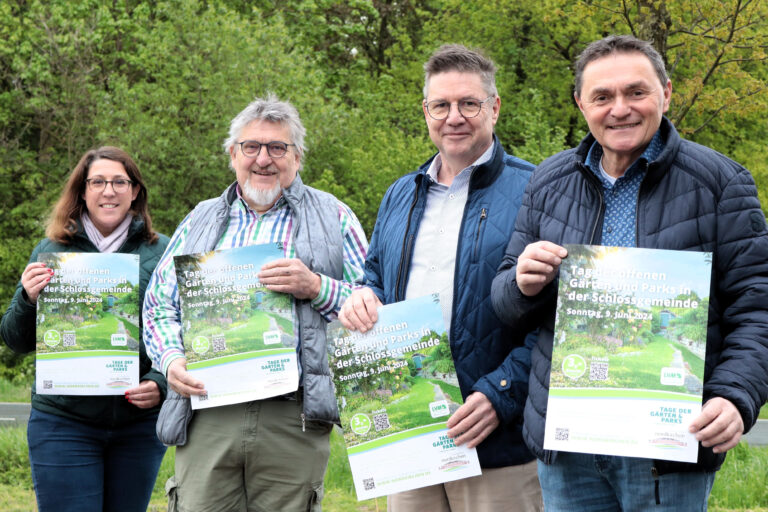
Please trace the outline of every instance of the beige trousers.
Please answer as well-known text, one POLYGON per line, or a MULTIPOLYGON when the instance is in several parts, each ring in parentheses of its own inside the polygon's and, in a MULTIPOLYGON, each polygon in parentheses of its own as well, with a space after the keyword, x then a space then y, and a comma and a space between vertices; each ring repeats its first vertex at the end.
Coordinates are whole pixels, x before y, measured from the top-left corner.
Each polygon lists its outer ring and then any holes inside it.
POLYGON ((537 464, 535 460, 525 464, 500 468, 482 469, 482 475, 396 494, 388 497, 388 512, 538 512, 543 511, 542 497, 537 474, 537 464))

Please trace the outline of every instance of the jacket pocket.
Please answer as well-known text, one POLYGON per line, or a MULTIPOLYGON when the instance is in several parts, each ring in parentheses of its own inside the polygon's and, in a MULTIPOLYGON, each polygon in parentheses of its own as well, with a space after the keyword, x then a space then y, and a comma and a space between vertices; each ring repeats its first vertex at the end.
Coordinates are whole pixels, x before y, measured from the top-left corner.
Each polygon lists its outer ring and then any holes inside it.
POLYGON ((175 476, 171 476, 166 482, 165 486, 165 490, 166 496, 168 500, 168 505, 167 512, 179 512, 178 503, 177 487, 178 487, 175 476))
POLYGON ((321 512, 321 504, 323 497, 324 490, 323 487, 323 483, 321 482, 312 488, 309 494, 309 497, 306 509, 307 512, 321 512))

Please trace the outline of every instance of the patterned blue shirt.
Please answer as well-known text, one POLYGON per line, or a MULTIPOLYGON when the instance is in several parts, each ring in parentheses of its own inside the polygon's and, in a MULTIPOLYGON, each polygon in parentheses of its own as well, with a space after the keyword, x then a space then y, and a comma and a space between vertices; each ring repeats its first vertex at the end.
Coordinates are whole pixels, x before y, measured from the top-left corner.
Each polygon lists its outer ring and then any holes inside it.
POLYGON ((636 247, 636 217, 637 203, 640 186, 646 173, 647 163, 654 161, 665 148, 659 131, 657 131, 648 146, 639 158, 628 168, 626 172, 613 183, 606 177, 601 169, 601 161, 603 154, 603 150, 600 144, 595 140, 587 155, 585 164, 598 178, 602 184, 605 207, 601 244, 605 246, 636 247))

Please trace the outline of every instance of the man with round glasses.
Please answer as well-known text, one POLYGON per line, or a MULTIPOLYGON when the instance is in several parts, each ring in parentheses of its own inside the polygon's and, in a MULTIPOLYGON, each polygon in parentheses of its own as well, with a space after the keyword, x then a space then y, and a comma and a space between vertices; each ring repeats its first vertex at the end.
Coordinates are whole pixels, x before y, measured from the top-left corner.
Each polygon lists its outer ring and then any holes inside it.
POLYGON ((361 277, 368 242, 354 213, 334 196, 304 185, 298 173, 306 149, 304 142, 305 130, 294 106, 272 96, 254 101, 232 120, 224 147, 237 178, 220 197, 201 202, 179 225, 148 286, 144 308, 146 350, 166 375, 171 389, 158 427, 163 443, 176 446, 176 476, 168 483, 169 509, 183 511, 320 510, 324 474, 329 456, 329 435, 338 415, 326 354, 325 324, 334 317, 356 279, 361 277), (205 395, 205 383, 193 378, 186 370, 185 348, 182 340, 179 298, 173 256, 282 241, 285 257, 263 266, 258 279, 271 290, 291 294, 294 298, 300 383, 299 392, 270 399, 197 410, 187 428, 184 420, 191 414, 186 404, 190 395, 205 395))
POLYGON ((531 348, 536 337, 501 323, 493 311, 489 296, 491 283, 513 230, 515 219, 533 165, 507 154, 493 133, 501 103, 495 84, 495 66, 489 59, 460 45, 446 45, 438 49, 426 63, 423 110, 429 133, 439 152, 416 171, 397 180, 387 192, 381 204, 366 263, 364 286, 352 293, 338 316, 347 328, 368 331, 377 319, 377 306, 438 292, 459 382, 465 402, 448 420, 449 434, 456 444, 477 448, 483 475, 419 489, 389 496, 389 511, 540 511, 541 499, 534 458, 523 443, 520 416, 526 400, 531 348))

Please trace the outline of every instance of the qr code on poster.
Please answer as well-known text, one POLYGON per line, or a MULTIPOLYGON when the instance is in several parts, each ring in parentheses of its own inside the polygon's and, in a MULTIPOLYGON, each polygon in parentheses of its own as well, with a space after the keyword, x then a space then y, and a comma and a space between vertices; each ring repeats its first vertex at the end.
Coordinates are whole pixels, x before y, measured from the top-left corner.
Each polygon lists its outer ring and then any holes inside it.
POLYGON ((227 349, 224 335, 220 334, 218 335, 213 335, 212 337, 213 353, 225 351, 227 349))
POLYGON ((390 424, 387 413, 373 414, 374 425, 375 431, 381 431, 390 428, 390 424))
POLYGON ((567 428, 556 428, 555 436, 555 440, 560 441, 568 441, 569 439, 569 429, 567 428))
POLYGON ((53 387, 52 381, 50 380, 44 380, 43 383, 43 388, 46 389, 52 389, 53 387))
POLYGON ((609 364, 606 362, 591 362, 590 369, 589 380, 594 381, 603 381, 608 380, 608 376, 609 364))
POLYGON ((363 479, 364 490, 368 491, 373 490, 376 488, 375 483, 373 478, 366 478, 368 479, 363 479))
POLYGON ((75 346, 76 344, 76 335, 73 331, 69 333, 65 332, 63 335, 62 339, 62 343, 64 347, 68 347, 75 346))

